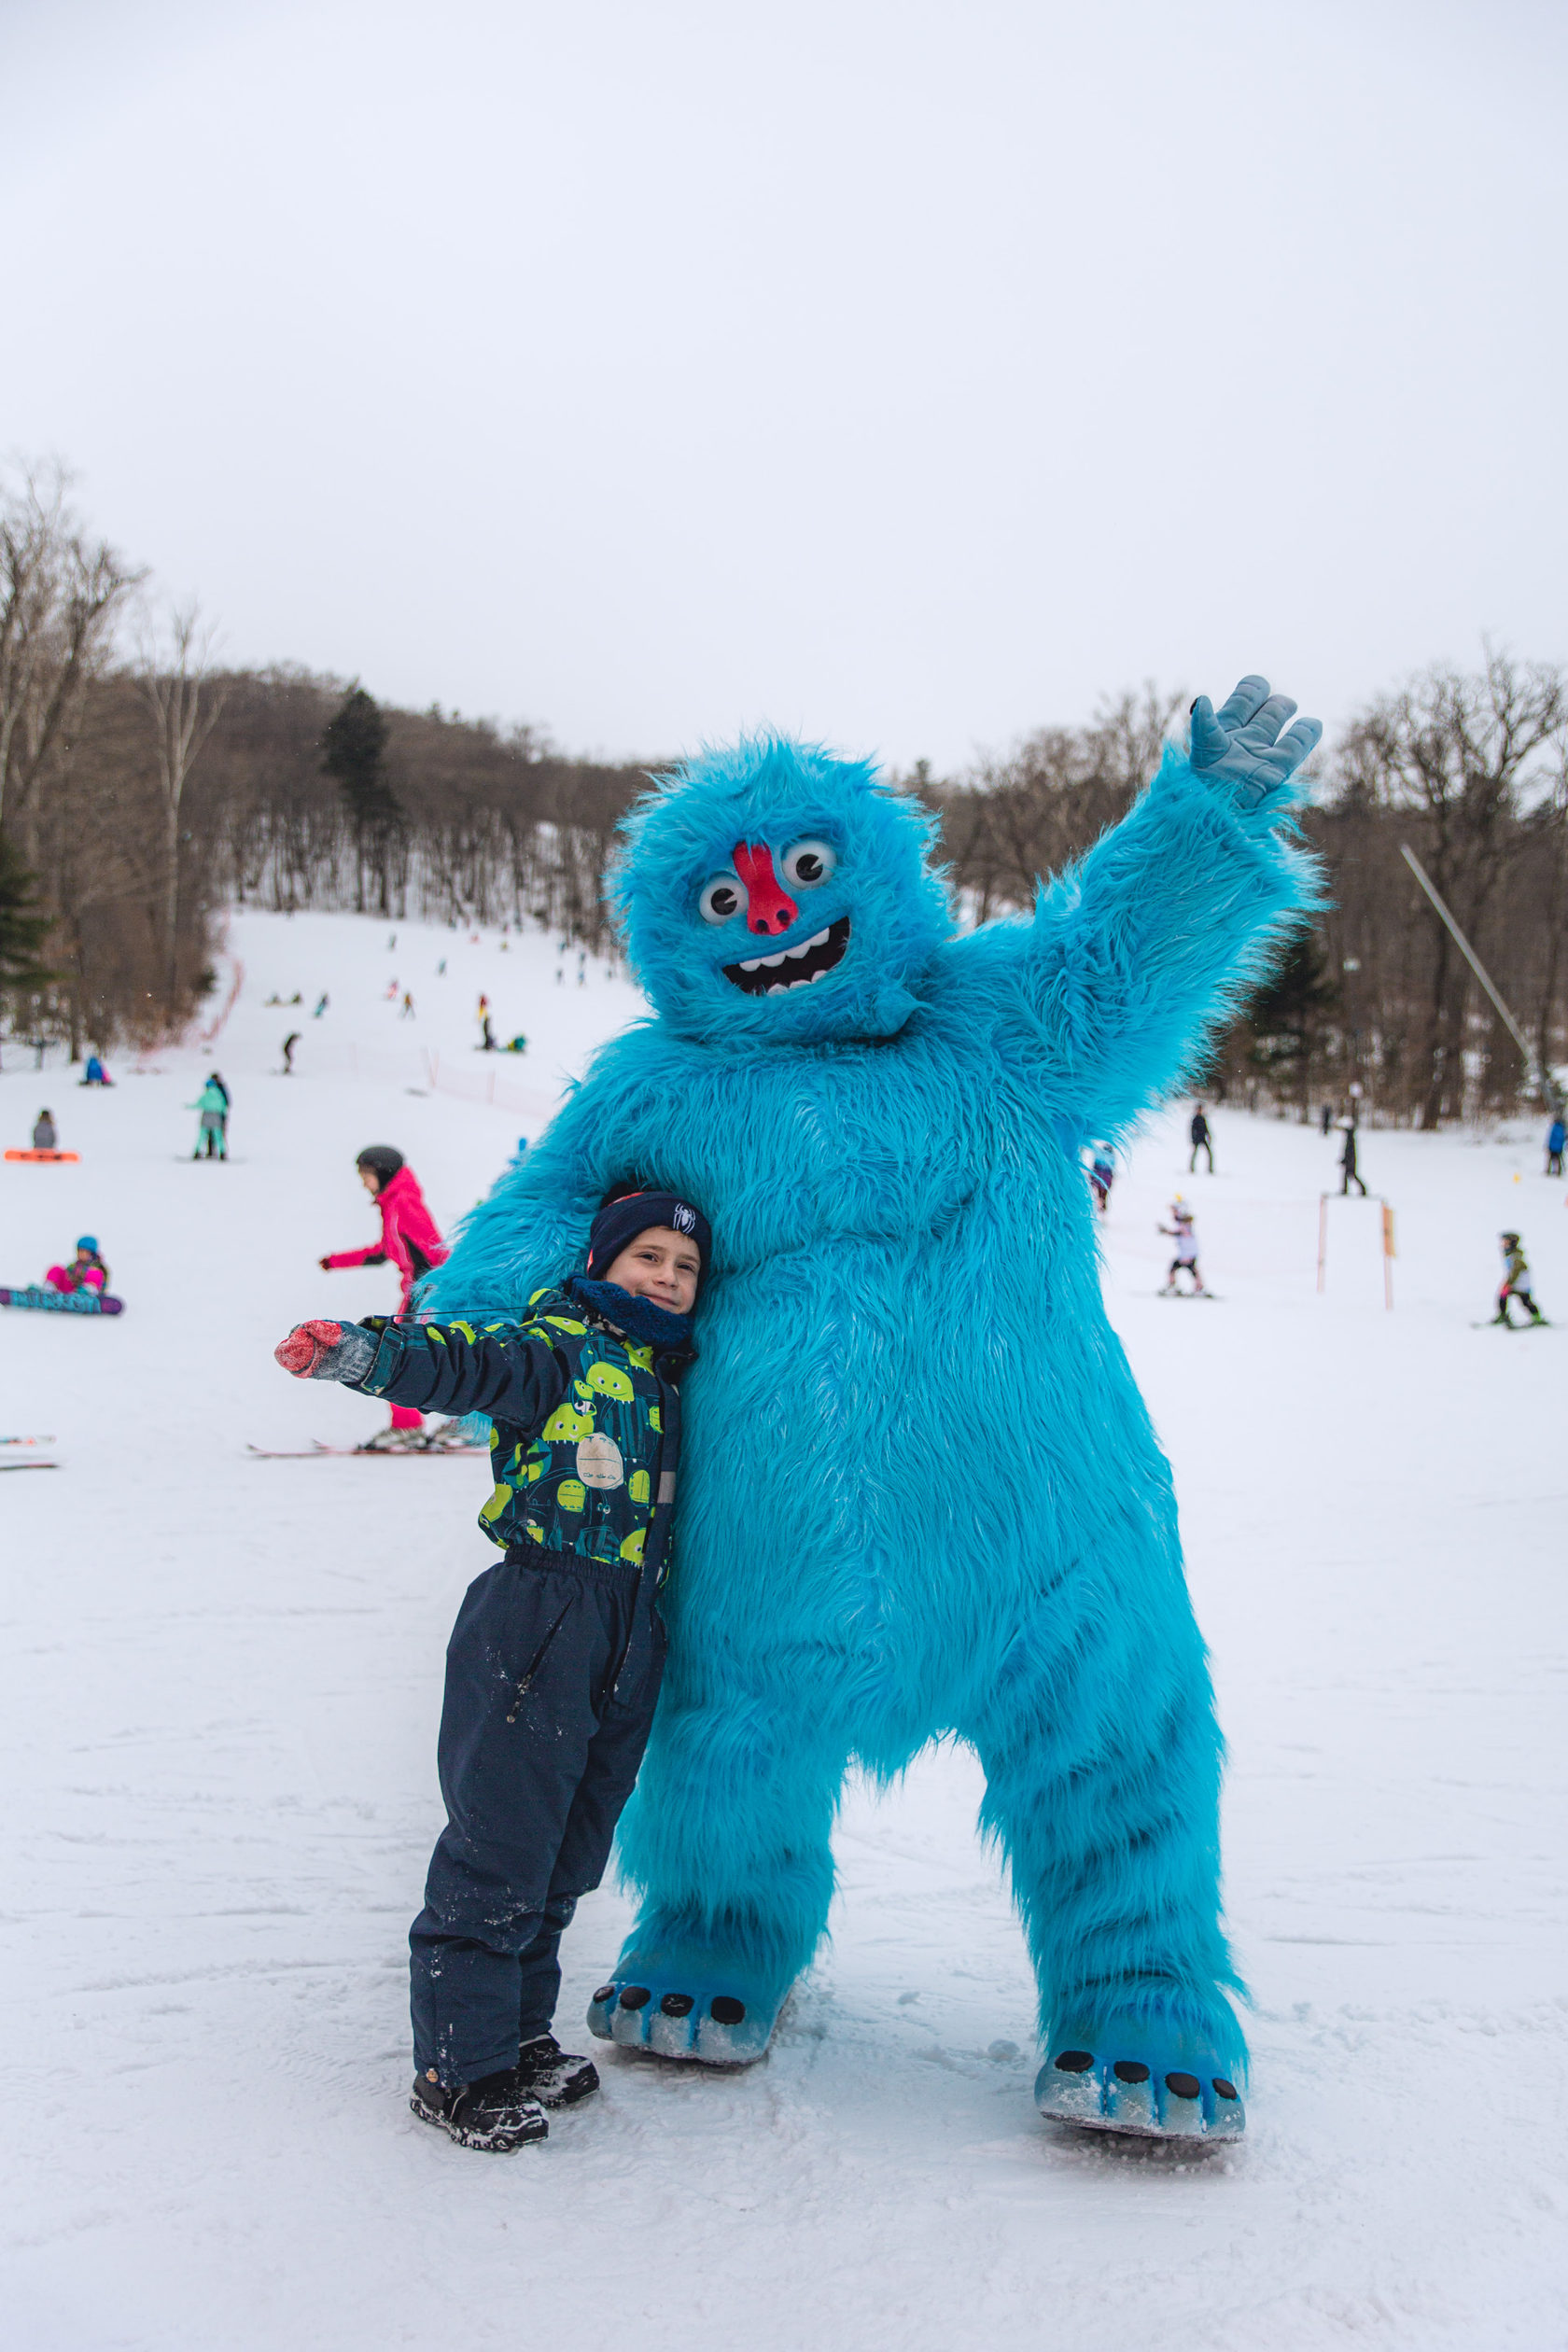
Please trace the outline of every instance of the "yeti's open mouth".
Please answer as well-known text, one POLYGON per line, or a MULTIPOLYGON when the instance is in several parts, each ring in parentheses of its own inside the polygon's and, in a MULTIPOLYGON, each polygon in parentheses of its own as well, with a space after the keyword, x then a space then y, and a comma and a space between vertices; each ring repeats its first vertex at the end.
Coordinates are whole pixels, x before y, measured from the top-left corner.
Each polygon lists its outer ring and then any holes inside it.
POLYGON ((815 982, 841 962, 850 935, 850 918, 846 916, 799 945, 722 967, 725 976, 745 993, 759 995, 785 992, 815 982))

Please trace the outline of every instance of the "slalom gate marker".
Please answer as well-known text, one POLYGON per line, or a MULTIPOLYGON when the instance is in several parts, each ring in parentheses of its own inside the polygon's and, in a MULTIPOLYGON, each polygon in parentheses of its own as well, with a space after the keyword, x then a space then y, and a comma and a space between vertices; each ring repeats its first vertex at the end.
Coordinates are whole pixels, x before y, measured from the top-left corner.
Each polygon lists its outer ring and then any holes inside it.
POLYGON ((25 1149, 6 1149, 4 1155, 6 1162, 59 1163, 79 1163, 79 1155, 74 1151, 50 1150, 29 1148, 25 1149))
MULTIPOLYGON (((1393 1208, 1384 1196, 1367 1194, 1361 1197, 1379 1204, 1381 1211, 1381 1243, 1385 1309, 1391 1310, 1393 1307, 1392 1267, 1396 1254, 1393 1208)), ((1317 1273, 1317 1290, 1321 1295, 1326 1288, 1328 1207, 1330 1199, 1349 1197, 1326 1192, 1320 1193, 1320 1210, 1317 1273)))

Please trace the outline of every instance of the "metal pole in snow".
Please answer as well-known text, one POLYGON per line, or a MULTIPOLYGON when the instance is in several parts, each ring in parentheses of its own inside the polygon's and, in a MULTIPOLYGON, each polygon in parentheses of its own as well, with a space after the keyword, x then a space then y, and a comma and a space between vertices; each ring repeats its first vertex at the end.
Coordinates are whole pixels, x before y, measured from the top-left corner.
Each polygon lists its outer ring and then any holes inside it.
POLYGON ((1324 1192, 1320 1195, 1320 1214, 1317 1278, 1317 1288, 1320 1295, 1324 1291, 1325 1281, 1328 1193, 1324 1192))
POLYGON ((1550 1108, 1560 1116, 1562 1106, 1558 1089, 1540 1064, 1535 1054, 1448 906, 1408 845, 1401 843, 1401 853, 1456 943, 1525 1059, 1527 1073, 1533 1085, 1545 1096, 1550 1108))

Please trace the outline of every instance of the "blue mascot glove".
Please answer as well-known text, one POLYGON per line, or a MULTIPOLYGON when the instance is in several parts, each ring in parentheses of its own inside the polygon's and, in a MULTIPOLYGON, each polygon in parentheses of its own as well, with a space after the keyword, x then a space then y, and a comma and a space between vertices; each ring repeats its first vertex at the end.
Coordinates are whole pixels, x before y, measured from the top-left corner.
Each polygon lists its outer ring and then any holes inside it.
POLYGON ((1320 741, 1323 726, 1316 719, 1304 719, 1285 728, 1298 706, 1287 696, 1271 694, 1267 680, 1256 674, 1244 677, 1216 714, 1208 696, 1199 696, 1191 707, 1189 758, 1193 768, 1204 780, 1225 788, 1240 814, 1253 813, 1267 794, 1285 783, 1320 741))

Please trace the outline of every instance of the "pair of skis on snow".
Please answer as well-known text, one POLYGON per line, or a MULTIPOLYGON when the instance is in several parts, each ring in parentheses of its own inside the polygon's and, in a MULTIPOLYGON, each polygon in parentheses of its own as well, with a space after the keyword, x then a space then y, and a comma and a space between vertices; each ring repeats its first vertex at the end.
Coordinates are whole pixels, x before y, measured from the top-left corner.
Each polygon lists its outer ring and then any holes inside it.
POLYGON ((470 1459, 488 1454, 488 1448, 482 1444, 446 1445, 432 1447, 386 1449, 367 1445, 353 1447, 331 1446, 316 1440, 305 1449, 266 1449, 248 1442, 246 1451, 255 1458, 273 1460, 309 1460, 328 1458, 418 1459, 449 1458, 470 1459))

